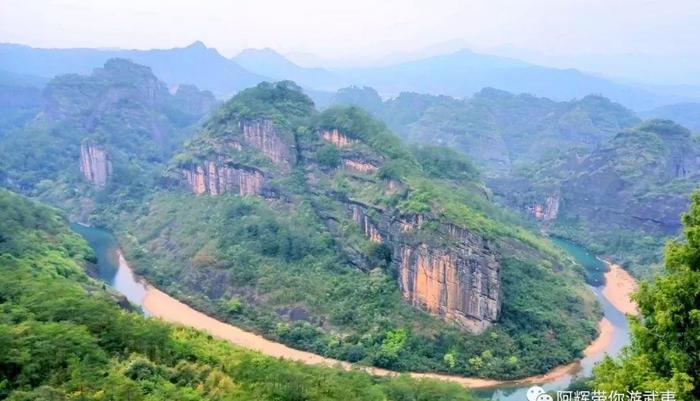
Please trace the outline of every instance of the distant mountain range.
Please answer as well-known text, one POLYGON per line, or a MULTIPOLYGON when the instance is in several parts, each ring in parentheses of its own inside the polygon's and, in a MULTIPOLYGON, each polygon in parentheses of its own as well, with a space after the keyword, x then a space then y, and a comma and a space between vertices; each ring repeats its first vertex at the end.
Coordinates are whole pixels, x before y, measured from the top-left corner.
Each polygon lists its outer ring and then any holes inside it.
POLYGON ((268 79, 265 77, 251 72, 219 54, 215 49, 208 48, 201 42, 196 42, 186 47, 169 49, 139 50, 65 49, 43 49, 11 44, 0 44, 0 69, 12 72, 48 78, 67 73, 89 74, 94 69, 102 66, 108 60, 114 58, 124 58, 149 67, 159 77, 171 87, 181 84, 191 84, 203 89, 209 90, 219 97, 229 97, 234 93, 268 79))
POLYGON ((456 97, 468 97, 485 87, 491 87, 515 93, 526 93, 559 101, 585 97, 590 94, 601 94, 634 110, 648 110, 669 104, 700 101, 700 89, 686 86, 653 86, 623 83, 575 70, 551 68, 528 63, 517 59, 476 53, 465 49, 453 53, 380 67, 324 69, 299 66, 271 49, 248 49, 229 59, 199 41, 183 48, 144 50, 60 49, 42 49, 13 44, 0 44, 0 70, 48 78, 64 73, 87 73, 114 57, 126 58, 149 67, 171 87, 184 83, 209 90, 219 97, 225 97, 265 80, 294 80, 307 90, 310 95, 322 103, 334 90, 351 85, 371 86, 384 96, 394 96, 403 91, 448 95, 456 97))

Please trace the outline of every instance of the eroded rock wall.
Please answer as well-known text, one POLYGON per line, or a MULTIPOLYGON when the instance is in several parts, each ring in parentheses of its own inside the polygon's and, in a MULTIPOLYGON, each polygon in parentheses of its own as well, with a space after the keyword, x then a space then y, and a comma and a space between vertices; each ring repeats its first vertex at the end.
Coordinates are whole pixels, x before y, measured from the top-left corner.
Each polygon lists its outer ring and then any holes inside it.
POLYGON ((545 197, 544 202, 540 203, 536 203, 528 207, 527 206, 527 211, 534 216, 536 220, 543 221, 550 221, 556 219, 559 213, 559 210, 561 197, 559 192, 557 192, 552 194, 545 197))
POLYGON ((430 221, 430 217, 419 215, 409 215, 396 218, 377 210, 375 219, 370 216, 369 207, 356 203, 347 206, 354 222, 360 226, 364 234, 373 242, 383 242, 392 249, 394 266, 397 270, 400 290, 404 299, 412 305, 444 319, 454 321, 471 333, 480 333, 497 321, 501 303, 500 288, 500 264, 495 254, 481 236, 463 228, 450 224, 440 223, 437 230, 428 234, 420 232, 425 222, 430 221))
POLYGON ((288 168, 294 164, 295 160, 292 143, 287 143, 281 136, 271 121, 268 120, 255 122, 240 122, 245 142, 256 148, 267 156, 277 165, 283 167, 288 168))
POLYGON ((80 170, 87 181, 98 187, 105 187, 112 172, 112 165, 105 149, 102 145, 96 144, 85 140, 81 145, 80 166, 80 170))
POLYGON ((264 174, 260 171, 256 169, 244 166, 238 166, 221 164, 213 161, 206 161, 190 168, 181 170, 188 187, 196 194, 200 194, 217 195, 226 192, 232 192, 244 196, 261 195, 264 183, 264 174))
POLYGON ((337 128, 332 130, 325 130, 321 132, 321 137, 325 140, 339 147, 345 147, 349 146, 355 142, 355 141, 349 138, 345 135, 341 133, 337 128))

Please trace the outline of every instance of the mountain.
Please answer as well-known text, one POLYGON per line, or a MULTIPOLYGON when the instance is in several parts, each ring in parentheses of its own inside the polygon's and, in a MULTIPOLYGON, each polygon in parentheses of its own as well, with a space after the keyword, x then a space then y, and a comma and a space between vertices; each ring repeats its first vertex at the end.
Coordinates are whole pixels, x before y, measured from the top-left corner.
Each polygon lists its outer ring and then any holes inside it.
POLYGON ((655 118, 672 120, 688 128, 697 133, 700 133, 700 102, 696 103, 682 103, 666 105, 647 111, 641 112, 640 115, 646 118, 655 118))
POLYGON ((0 398, 11 400, 67 400, 76 396, 83 399, 144 400, 160 401, 178 399, 223 401, 238 400, 283 400, 301 398, 308 400, 389 400, 396 394, 414 399, 432 399, 468 401, 477 399, 461 386, 429 380, 413 380, 406 377, 374 377, 361 371, 348 372, 338 368, 306 365, 269 357, 214 339, 206 333, 164 323, 137 313, 127 300, 105 289, 104 283, 89 277, 87 273, 94 270, 95 255, 85 241, 69 228, 67 219, 56 210, 0 189, 0 288, 0 342, 3 352, 0 358, 0 398))
POLYGON ((466 100, 404 92, 395 98, 383 101, 373 88, 355 88, 339 90, 331 102, 336 104, 357 105, 365 108, 384 121, 409 143, 443 145, 468 155, 489 176, 503 174, 519 163, 536 161, 549 152, 581 147, 593 149, 623 129, 637 124, 639 120, 631 111, 603 97, 590 95, 578 100, 559 102, 524 94, 518 95, 490 88, 485 88, 466 100))
POLYGON ((141 274, 204 311, 290 345, 332 357, 395 369, 432 370, 506 377, 514 377, 545 370, 575 355, 595 331, 595 308, 580 271, 571 265, 548 240, 519 225, 518 219, 491 203, 479 175, 466 158, 442 148, 406 149, 387 128, 359 108, 331 108, 319 114, 298 86, 288 81, 247 89, 221 106, 168 165, 166 187, 150 195, 148 206, 115 223, 116 231, 130 233, 125 251, 141 274), (520 347, 534 338, 550 352, 531 352, 532 346, 520 347), (550 287, 546 294, 533 295, 532 287, 550 287), (544 337, 542 326, 556 332, 557 337, 544 337), (461 363, 451 364, 451 354, 461 363))
POLYGON ((239 65, 258 74, 278 80, 292 80, 304 87, 324 91, 333 91, 342 86, 346 85, 347 80, 328 70, 320 68, 307 68, 296 65, 283 56, 271 49, 266 48, 264 49, 246 49, 231 59, 239 65))
POLYGON ((208 48, 201 42, 196 42, 186 47, 169 49, 140 50, 62 49, 43 49, 11 44, 0 44, 0 69, 49 78, 62 74, 71 73, 86 74, 113 58, 123 58, 150 67, 154 73, 171 87, 183 84, 190 84, 210 91, 221 97, 227 97, 244 88, 252 86, 266 79, 249 71, 221 55, 214 49, 208 48))
POLYGON ((438 371, 489 377, 515 378, 542 372, 576 357, 597 332, 598 309, 592 293, 586 288, 582 270, 530 224, 494 203, 479 174, 466 157, 440 147, 405 148, 388 128, 358 108, 332 108, 320 113, 299 86, 288 81, 246 89, 213 111, 191 137, 192 121, 171 110, 181 104, 147 68, 117 58, 89 76, 60 76, 47 85, 45 106, 35 120, 0 141, 2 184, 58 205, 76 219, 109 228, 117 234, 129 262, 150 282, 202 311, 287 344, 338 359, 401 370, 438 371))
POLYGON ((47 81, 38 77, 0 70, 0 138, 6 132, 12 128, 22 126, 35 115, 40 109, 42 100, 41 93, 41 89, 47 81))
POLYGON ((468 97, 485 87, 491 87, 515 93, 524 93, 561 101, 568 101, 575 98, 581 98, 591 94, 599 94, 635 110, 647 109, 685 99, 684 95, 662 94, 634 86, 619 83, 571 69, 563 69, 549 68, 526 63, 516 59, 480 54, 467 50, 462 50, 451 54, 436 56, 379 68, 368 68, 338 71, 348 76, 354 84, 375 87, 381 94, 394 95, 404 91, 446 95, 457 97, 468 97))
POLYGON ((111 58, 125 58, 149 67, 172 88, 180 84, 191 84, 211 91, 219 97, 228 97, 236 92, 270 78, 277 80, 295 80, 308 91, 331 92, 350 85, 371 86, 384 96, 393 96, 405 91, 451 96, 461 98, 471 96, 487 86, 515 93, 525 93, 558 101, 567 101, 593 94, 603 96, 634 110, 646 110, 672 103, 699 101, 700 93, 696 88, 677 86, 657 86, 619 82, 571 69, 558 69, 527 63, 517 59, 476 53, 466 49, 450 53, 383 66, 324 69, 299 66, 271 49, 246 49, 232 59, 227 59, 200 41, 182 48, 146 50, 43 49, 11 44, 0 44, 0 69, 48 78, 65 73, 87 73, 111 58))
POLYGON ((95 69, 91 75, 61 75, 49 81, 43 91, 39 110, 23 127, 17 126, 0 136, 0 153, 4 154, 1 167, 4 185, 29 193, 37 193, 40 180, 46 185, 60 185, 92 184, 97 188, 112 186, 132 195, 143 190, 153 178, 149 175, 159 163, 165 163, 175 149, 188 133, 188 129, 211 110, 217 103, 211 92, 202 92, 192 87, 182 86, 175 94, 171 94, 164 83, 158 80, 149 68, 123 59, 111 59, 101 68, 95 69))
POLYGON ((636 275, 650 274, 648 266, 659 262, 661 249, 665 240, 679 233, 681 226, 679 216, 689 205, 690 194, 697 189, 700 181, 700 138, 692 134, 686 129, 668 120, 651 120, 619 133, 592 151, 579 149, 552 155, 539 162, 524 166, 509 177, 491 180, 490 185, 497 197, 507 204, 544 221, 549 231, 584 244, 594 252, 625 263, 636 275))

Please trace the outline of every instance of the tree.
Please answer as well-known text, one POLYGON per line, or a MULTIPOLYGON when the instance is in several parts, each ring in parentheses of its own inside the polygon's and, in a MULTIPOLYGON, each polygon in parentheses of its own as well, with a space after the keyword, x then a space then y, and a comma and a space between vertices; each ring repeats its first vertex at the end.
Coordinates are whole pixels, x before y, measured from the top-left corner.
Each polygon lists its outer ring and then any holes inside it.
POLYGON ((631 320, 632 342, 618 361, 608 358, 594 369, 594 385, 601 390, 675 391, 677 399, 685 400, 700 399, 700 191, 693 195, 689 212, 682 216, 685 241, 670 241, 665 250, 665 272, 651 283, 643 282, 634 297, 642 316, 631 320))

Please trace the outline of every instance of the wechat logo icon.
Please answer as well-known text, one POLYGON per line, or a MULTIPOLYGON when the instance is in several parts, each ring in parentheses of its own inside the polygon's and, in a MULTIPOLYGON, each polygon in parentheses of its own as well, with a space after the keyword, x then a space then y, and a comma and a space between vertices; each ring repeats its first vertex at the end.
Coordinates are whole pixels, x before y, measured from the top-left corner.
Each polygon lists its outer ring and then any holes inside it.
POLYGON ((529 388, 527 392, 527 401, 553 401, 553 398, 545 392, 543 388, 539 386, 534 386, 529 388))

